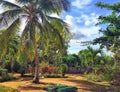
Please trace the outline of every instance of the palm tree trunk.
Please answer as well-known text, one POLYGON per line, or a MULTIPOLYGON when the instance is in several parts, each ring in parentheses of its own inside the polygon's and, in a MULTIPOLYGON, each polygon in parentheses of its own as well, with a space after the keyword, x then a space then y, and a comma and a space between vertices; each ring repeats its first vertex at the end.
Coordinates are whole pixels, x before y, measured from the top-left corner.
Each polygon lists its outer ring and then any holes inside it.
POLYGON ((33 80, 33 83, 39 83, 39 59, 37 50, 36 49, 35 56, 35 72, 33 80))

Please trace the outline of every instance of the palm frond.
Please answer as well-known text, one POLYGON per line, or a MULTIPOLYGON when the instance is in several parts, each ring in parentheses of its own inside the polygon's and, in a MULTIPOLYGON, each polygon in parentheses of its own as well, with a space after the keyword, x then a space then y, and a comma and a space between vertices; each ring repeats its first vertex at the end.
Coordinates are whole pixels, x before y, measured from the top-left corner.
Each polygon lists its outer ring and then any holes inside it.
POLYGON ((17 18, 7 29, 3 32, 3 36, 5 40, 6 38, 6 36, 9 40, 13 37, 16 36, 18 31, 20 30, 20 26, 21 22, 19 18, 17 18), (5 35, 5 36, 4 37, 4 35, 5 35))
POLYGON ((68 24, 62 20, 58 18, 49 16, 47 16, 48 20, 52 23, 53 26, 57 28, 57 29, 62 31, 63 30, 68 33, 70 33, 68 24))
POLYGON ((69 0, 60 0, 63 8, 63 10, 68 11, 70 10, 70 4, 69 0))
POLYGON ((36 4, 39 5, 39 8, 37 9, 41 10, 46 14, 56 13, 56 14, 60 15, 62 11, 61 7, 62 6, 57 3, 54 3, 50 0, 41 0, 36 4))
POLYGON ((18 2, 22 4, 27 4, 34 1, 35 0, 15 0, 18 2))
POLYGON ((19 17, 19 13, 20 15, 22 13, 22 9, 15 9, 11 10, 8 10, 0 14, 1 18, 0 16, 0 23, 4 25, 2 26, 7 26, 8 24, 12 24, 10 23, 15 19, 19 17))
POLYGON ((5 6, 3 7, 13 8, 11 9, 16 8, 20 8, 20 6, 10 2, 4 0, 0 0, 0 5, 5 6))

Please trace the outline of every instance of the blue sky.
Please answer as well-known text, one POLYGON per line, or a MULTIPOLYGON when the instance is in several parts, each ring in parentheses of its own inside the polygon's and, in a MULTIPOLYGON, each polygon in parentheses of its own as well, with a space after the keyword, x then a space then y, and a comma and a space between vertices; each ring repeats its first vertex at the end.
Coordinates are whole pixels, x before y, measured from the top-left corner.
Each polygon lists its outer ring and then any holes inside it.
MULTIPOLYGON (((101 28, 99 26, 95 26, 95 25, 98 21, 98 19, 97 19, 99 15, 108 15, 110 12, 108 10, 97 8, 95 5, 95 3, 99 1, 112 4, 112 3, 119 2, 119 0, 70 0, 71 4, 71 8, 70 12, 64 12, 62 16, 61 17, 64 21, 68 23, 70 27, 70 31, 73 35, 73 37, 70 42, 69 44, 68 53, 73 54, 71 53, 75 53, 77 54, 81 49, 85 49, 87 47, 85 46, 81 46, 81 42, 86 41, 93 40, 95 38, 100 36, 99 31, 97 31, 101 28)), ((13 0, 7 0, 13 2, 15 1, 13 0)), ((0 12, 2 12, 2 8, 0 8, 0 12)), ((96 48, 99 46, 94 46, 92 47, 96 48)), ((53 16, 59 17, 57 16, 53 14, 53 16)))
MULTIPOLYGON (((75 53, 77 54, 81 49, 85 49, 87 47, 85 46, 81 46, 81 42, 86 41, 93 40, 95 38, 99 37, 100 35, 98 30, 101 28, 99 26, 95 26, 95 25, 98 21, 98 19, 97 19, 99 15, 107 15, 111 12, 107 11, 109 10, 97 8, 95 5, 97 1, 98 2, 99 1, 111 4, 118 2, 120 1, 118 0, 71 0, 71 11, 63 14, 62 18, 70 25, 70 30, 73 35, 74 33, 74 35, 69 44, 70 48, 69 46, 68 51, 70 54, 75 53)), ((92 46, 95 48, 99 47, 98 46, 98 45, 96 46, 92 46)))

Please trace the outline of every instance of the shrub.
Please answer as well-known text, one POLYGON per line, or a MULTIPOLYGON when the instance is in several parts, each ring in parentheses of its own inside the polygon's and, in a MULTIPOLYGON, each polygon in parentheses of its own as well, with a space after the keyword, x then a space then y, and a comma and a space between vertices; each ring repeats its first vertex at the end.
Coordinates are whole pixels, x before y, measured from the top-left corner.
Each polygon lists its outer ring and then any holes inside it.
POLYGON ((97 81, 112 81, 114 85, 115 84, 118 85, 116 84, 120 85, 120 71, 119 73, 120 69, 120 65, 118 63, 117 66, 105 65, 103 69, 102 67, 102 70, 98 71, 99 69, 96 68, 97 72, 96 73, 92 73, 88 74, 85 75, 88 80, 97 81))
POLYGON ((61 73, 62 77, 65 77, 65 73, 66 74, 68 69, 66 64, 61 64, 60 67, 60 75, 61 73))
POLYGON ((8 72, 12 72, 11 69, 12 71, 11 67, 11 63, 9 61, 5 61, 4 64, 4 68, 8 70, 8 72))
POLYGON ((19 72, 20 67, 20 63, 17 61, 15 61, 13 65, 13 71, 17 73, 19 72))
POLYGON ((10 74, 9 76, 7 69, 0 68, 0 82, 2 82, 10 80, 13 78, 10 74))
POLYGON ((120 66, 119 62, 115 68, 114 66, 114 72, 112 84, 119 86, 120 86, 120 66))
POLYGON ((48 66, 45 66, 41 68, 41 73, 44 74, 48 73, 48 66))
POLYGON ((27 63, 26 62, 20 61, 19 63, 20 67, 18 72, 22 75, 20 76, 24 76, 24 75, 27 69, 27 63))
POLYGON ((53 66, 43 66, 41 69, 41 73, 43 74, 47 74, 51 75, 52 74, 57 74, 58 68, 57 68, 53 66))

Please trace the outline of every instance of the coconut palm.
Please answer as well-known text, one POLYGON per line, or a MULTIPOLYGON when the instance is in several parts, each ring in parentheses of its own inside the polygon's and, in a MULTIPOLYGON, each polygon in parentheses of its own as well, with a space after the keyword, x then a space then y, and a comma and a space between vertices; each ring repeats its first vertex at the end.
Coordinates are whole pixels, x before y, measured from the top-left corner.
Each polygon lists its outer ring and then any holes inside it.
MULTIPOLYGON (((21 27, 22 21, 24 20, 25 22, 23 30, 19 33, 21 34, 20 37, 21 37, 19 49, 21 50, 18 52, 22 52, 23 51, 27 53, 28 59, 32 61, 34 58, 36 65, 35 70, 35 74, 33 80, 34 83, 38 83, 39 81, 39 57, 38 48, 39 46, 41 50, 44 45, 45 47, 46 39, 54 39, 61 49, 65 47, 65 42, 64 38, 65 38, 67 33, 69 33, 67 24, 59 18, 53 17, 50 15, 53 14, 61 15, 61 14, 63 10, 68 11, 70 8, 70 4, 68 0, 14 0, 17 2, 13 3, 9 2, 10 1, 0 0, 0 4, 3 6, 7 7, 4 12, 0 14, 0 26, 5 29, 5 34, 8 39, 12 37, 14 34, 14 36, 18 34, 21 27)), ((5 39, 7 41, 6 37, 5 39)))

